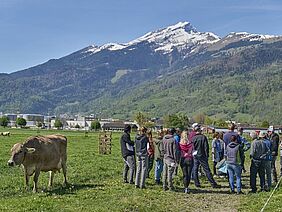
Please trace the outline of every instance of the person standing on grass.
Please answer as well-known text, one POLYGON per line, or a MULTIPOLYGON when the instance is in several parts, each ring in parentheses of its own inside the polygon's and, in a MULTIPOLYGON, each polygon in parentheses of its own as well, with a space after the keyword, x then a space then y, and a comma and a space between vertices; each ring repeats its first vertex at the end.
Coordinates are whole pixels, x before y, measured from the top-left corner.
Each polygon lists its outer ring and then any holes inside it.
POLYGON ((150 171, 152 170, 154 162, 154 144, 153 139, 152 132, 150 129, 147 134, 147 136, 149 140, 148 145, 147 143, 148 159, 148 165, 147 174, 147 178, 149 178, 150 171))
POLYGON ((259 174, 261 191, 263 191, 265 186, 265 170, 264 157, 267 153, 267 148, 264 142, 263 143, 263 139, 258 139, 257 133, 253 131, 253 132, 250 133, 250 137, 253 138, 253 142, 251 144, 250 155, 251 159, 250 174, 250 182, 251 192, 254 193, 257 191, 256 182, 257 173, 259 174))
MULTIPOLYGON (((243 151, 245 152, 249 150, 251 146, 250 141, 249 143, 243 135, 243 131, 245 130, 241 127, 239 127, 237 128, 238 134, 238 139, 239 143, 243 146, 243 151)), ((245 173, 246 172, 245 165, 244 167, 245 159, 245 154, 242 162, 242 169, 245 173)))
POLYGON ((244 158, 243 146, 241 145, 237 139, 237 136, 233 135, 230 137, 231 143, 230 143, 226 146, 225 153, 227 168, 229 179, 229 183, 231 191, 231 193, 235 193, 234 182, 234 175, 236 176, 236 180, 237 194, 244 194, 241 190, 241 174, 242 170, 241 166, 244 158))
POLYGON ((168 189, 172 191, 174 190, 173 181, 173 175, 175 168, 177 165, 179 161, 179 150, 178 145, 175 140, 174 137, 174 130, 170 128, 169 130, 168 128, 168 134, 164 136, 163 141, 162 150, 161 148, 161 153, 164 157, 164 162, 163 181, 163 188, 164 190, 168 190, 168 189))
POLYGON ((259 136, 263 141, 267 148, 267 153, 264 158, 264 163, 266 175, 266 179, 267 185, 265 186, 265 190, 268 191, 270 190, 272 184, 271 167, 272 155, 271 148, 271 144, 270 140, 267 139, 267 133, 263 131, 262 130, 259 134, 259 136))
POLYGON ((278 134, 274 132, 274 127, 272 126, 271 125, 268 129, 268 138, 271 142, 272 160, 271 164, 272 174, 272 178, 274 183, 276 183, 278 182, 277 175, 276 167, 275 163, 278 155, 279 141, 279 136, 278 134))
POLYGON ((188 140, 188 130, 187 132, 186 130, 182 132, 180 142, 180 154, 181 152, 180 164, 183 174, 184 193, 189 193, 189 186, 191 178, 193 165, 193 155, 192 155, 194 148, 193 142, 188 140))
POLYGON ((217 163, 221 161, 223 159, 224 155, 224 143, 223 141, 219 139, 219 133, 217 132, 215 132, 213 136, 212 147, 212 155, 213 167, 213 171, 214 177, 217 176, 216 167, 217 163))
POLYGON ((145 127, 141 127, 140 131, 136 136, 135 142, 136 150, 137 164, 136 177, 135 184, 136 188, 141 188, 141 189, 145 188, 145 182, 147 174, 148 158, 147 145, 149 141, 149 140, 146 134, 147 132, 147 128, 145 127))
MULTIPOLYGON (((181 136, 181 129, 179 128, 174 129, 173 127, 174 131, 175 131, 174 134, 174 138, 178 146, 179 149, 179 145, 181 136)), ((172 175, 177 176, 178 172, 178 168, 179 164, 177 164, 176 168, 175 166, 174 174, 172 175)))
POLYGON ((194 182, 196 187, 200 187, 200 183, 198 173, 199 168, 200 164, 202 166, 207 177, 213 188, 220 188, 221 186, 217 184, 212 175, 209 166, 208 162, 209 152, 209 146, 207 137, 201 133, 201 126, 199 125, 195 128, 196 132, 196 135, 194 136, 192 141, 194 145, 194 150, 195 150, 193 154, 194 158, 194 163, 193 172, 194 182))
POLYGON ((154 147, 155 153, 154 151, 155 163, 155 182, 157 185, 161 184, 161 176, 163 169, 163 155, 161 153, 161 149, 163 144, 162 141, 164 134, 163 130, 159 131, 158 132, 157 138, 153 139, 154 143, 154 147))
POLYGON ((236 127, 237 126, 233 123, 230 123, 228 126, 229 131, 224 134, 223 137, 224 142, 225 144, 225 148, 231 141, 231 136, 233 135, 238 136, 238 133, 234 131, 236 127))
POLYGON ((128 170, 129 172, 129 182, 130 184, 134 184, 133 177, 134 179, 135 165, 135 156, 134 145, 134 141, 131 141, 130 135, 131 131, 131 126, 129 125, 125 125, 124 132, 121 137, 120 142, 121 147, 121 151, 124 163, 123 176, 124 183, 128 183, 128 170))

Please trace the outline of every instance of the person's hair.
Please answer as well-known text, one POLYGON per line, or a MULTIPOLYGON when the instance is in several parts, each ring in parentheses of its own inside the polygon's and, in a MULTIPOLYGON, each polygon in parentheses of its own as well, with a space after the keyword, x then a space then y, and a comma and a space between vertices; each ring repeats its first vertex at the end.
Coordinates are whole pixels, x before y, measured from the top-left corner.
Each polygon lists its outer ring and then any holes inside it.
POLYGON ((256 139, 258 136, 258 135, 255 131, 251 131, 253 132, 250 132, 250 136, 252 139, 256 139))
POLYGON ((168 134, 169 134, 173 135, 176 131, 175 128, 169 128, 168 130, 168 134))
POLYGON ((234 123, 230 123, 228 127, 229 129, 233 131, 234 129, 235 131, 236 125, 234 123))
POLYGON ((237 136, 233 135, 232 135, 230 139, 232 142, 237 142, 237 136))
POLYGON ((147 132, 147 128, 145 127, 141 127, 140 130, 141 133, 146 134, 147 132))
POLYGON ((150 130, 147 131, 147 136, 150 138, 152 138, 152 131, 150 130))
POLYGON ((223 140, 224 133, 222 132, 219 133, 219 138, 223 140))
POLYGON ((124 128, 124 132, 130 132, 131 130, 131 125, 126 124, 124 128))
POLYGON ((164 135, 164 131, 162 130, 158 130, 157 132, 157 136, 160 138, 162 138, 164 135))
POLYGON ((180 144, 187 144, 188 142, 188 131, 184 130, 181 134, 180 144))
POLYGON ((213 138, 217 138, 219 135, 218 131, 217 133, 216 131, 213 136, 213 138))

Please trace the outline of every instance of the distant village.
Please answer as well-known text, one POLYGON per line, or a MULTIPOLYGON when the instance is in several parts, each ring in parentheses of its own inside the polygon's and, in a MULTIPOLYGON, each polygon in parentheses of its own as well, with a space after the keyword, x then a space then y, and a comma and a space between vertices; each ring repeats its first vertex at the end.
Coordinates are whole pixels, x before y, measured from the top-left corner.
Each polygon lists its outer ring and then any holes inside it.
MULTIPOLYGON (((109 118, 104 118, 99 119, 93 114, 87 116, 77 115, 72 116, 65 114, 57 117, 52 115, 32 114, 15 114, 9 113, 5 114, 0 112, 0 117, 7 117, 9 121, 7 126, 13 128, 18 128, 16 121, 18 118, 22 118, 26 121, 25 128, 58 129, 56 125, 56 120, 60 120, 61 124, 60 129, 69 130, 82 130, 87 131, 93 129, 91 126, 92 122, 99 122, 99 129, 106 131, 123 131, 125 125, 131 125, 133 130, 137 130, 139 126, 138 122, 135 120, 124 120, 109 118)), ((156 131, 164 128, 164 120, 158 118, 154 118, 150 121, 153 123, 151 127, 153 131, 156 131)), ((227 129, 223 127, 218 127, 206 125, 203 125, 203 129, 204 129, 206 133, 212 133, 216 131, 226 131, 227 129)), ((243 127, 245 132, 249 132, 253 130, 266 130, 266 128, 258 127, 251 125, 246 125, 234 122, 238 126, 243 127)), ((276 132, 282 133, 282 126, 275 126, 276 132)), ((228 123, 229 121, 225 121, 228 123)))

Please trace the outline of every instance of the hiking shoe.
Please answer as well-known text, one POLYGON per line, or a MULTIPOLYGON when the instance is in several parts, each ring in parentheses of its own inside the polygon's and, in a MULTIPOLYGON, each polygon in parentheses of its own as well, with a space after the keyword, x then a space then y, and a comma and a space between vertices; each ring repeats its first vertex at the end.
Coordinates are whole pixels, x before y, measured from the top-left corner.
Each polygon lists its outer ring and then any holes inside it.
POLYGON ((184 191, 184 193, 188 194, 190 192, 189 188, 185 188, 184 191))
POLYGON ((125 183, 130 183, 126 180, 122 181, 125 183))
POLYGON ((235 194, 235 192, 236 191, 232 190, 231 189, 230 194, 235 194))
POLYGON ((135 185, 135 188, 138 188, 136 189, 141 188, 137 185, 135 185))
POLYGON ((129 184, 134 184, 134 182, 132 181, 130 181, 129 184))
POLYGON ((169 190, 169 191, 173 191, 171 192, 175 191, 175 188, 174 187, 170 187, 169 190))
POLYGON ((200 188, 202 187, 200 184, 199 185, 195 185, 195 187, 200 188))
POLYGON ((213 184, 212 187, 213 188, 221 188, 221 185, 217 184, 213 184))
POLYGON ((241 191, 237 191, 237 195, 240 195, 245 193, 241 191))
POLYGON ((159 180, 155 180, 155 184, 158 185, 162 184, 161 183, 161 181, 159 180))
POLYGON ((146 187, 145 186, 141 186, 140 189, 146 189, 146 187))
POLYGON ((167 191, 168 189, 168 187, 166 186, 162 188, 164 189, 162 190, 167 191))
POLYGON ((250 193, 256 193, 257 191, 253 189, 248 192, 250 193))

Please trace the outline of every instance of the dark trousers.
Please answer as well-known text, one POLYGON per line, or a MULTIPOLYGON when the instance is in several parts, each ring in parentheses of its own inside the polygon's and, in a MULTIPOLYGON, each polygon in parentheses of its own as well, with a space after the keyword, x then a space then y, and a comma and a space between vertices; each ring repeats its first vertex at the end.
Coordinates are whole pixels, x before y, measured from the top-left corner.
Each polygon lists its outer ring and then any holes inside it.
POLYGON ((257 190, 256 186, 256 182, 257 172, 259 175, 260 181, 260 185, 261 189, 264 189, 265 183, 265 166, 264 161, 256 160, 252 159, 251 161, 250 174, 250 184, 252 191, 256 191, 257 190))
POLYGON ((216 183, 212 176, 208 163, 208 158, 206 157, 194 157, 194 165, 193 172, 194 182, 196 186, 200 186, 199 178, 198 173, 199 168, 200 164, 202 166, 207 177, 212 186, 216 185, 216 183))
POLYGON ((277 183, 278 182, 277 175, 276 167, 275 163, 277 158, 277 156, 273 156, 271 163, 272 175, 273 182, 277 183))
POLYGON ((132 156, 128 156, 124 158, 123 159, 124 163, 123 178, 126 182, 127 180, 128 172, 129 170, 129 182, 132 183, 133 183, 134 176, 135 170, 135 157, 133 154, 132 156))
POLYGON ((183 183, 185 188, 188 188, 190 183, 192 172, 193 164, 193 160, 185 158, 181 158, 180 163, 181 168, 183 173, 183 183))
POLYGON ((154 162, 154 155, 152 154, 153 155, 149 155, 148 158, 148 163, 147 174, 147 178, 149 178, 150 171, 152 170, 154 162))
POLYGON ((218 162, 213 161, 213 174, 216 175, 217 175, 216 167, 217 163, 218 162))

